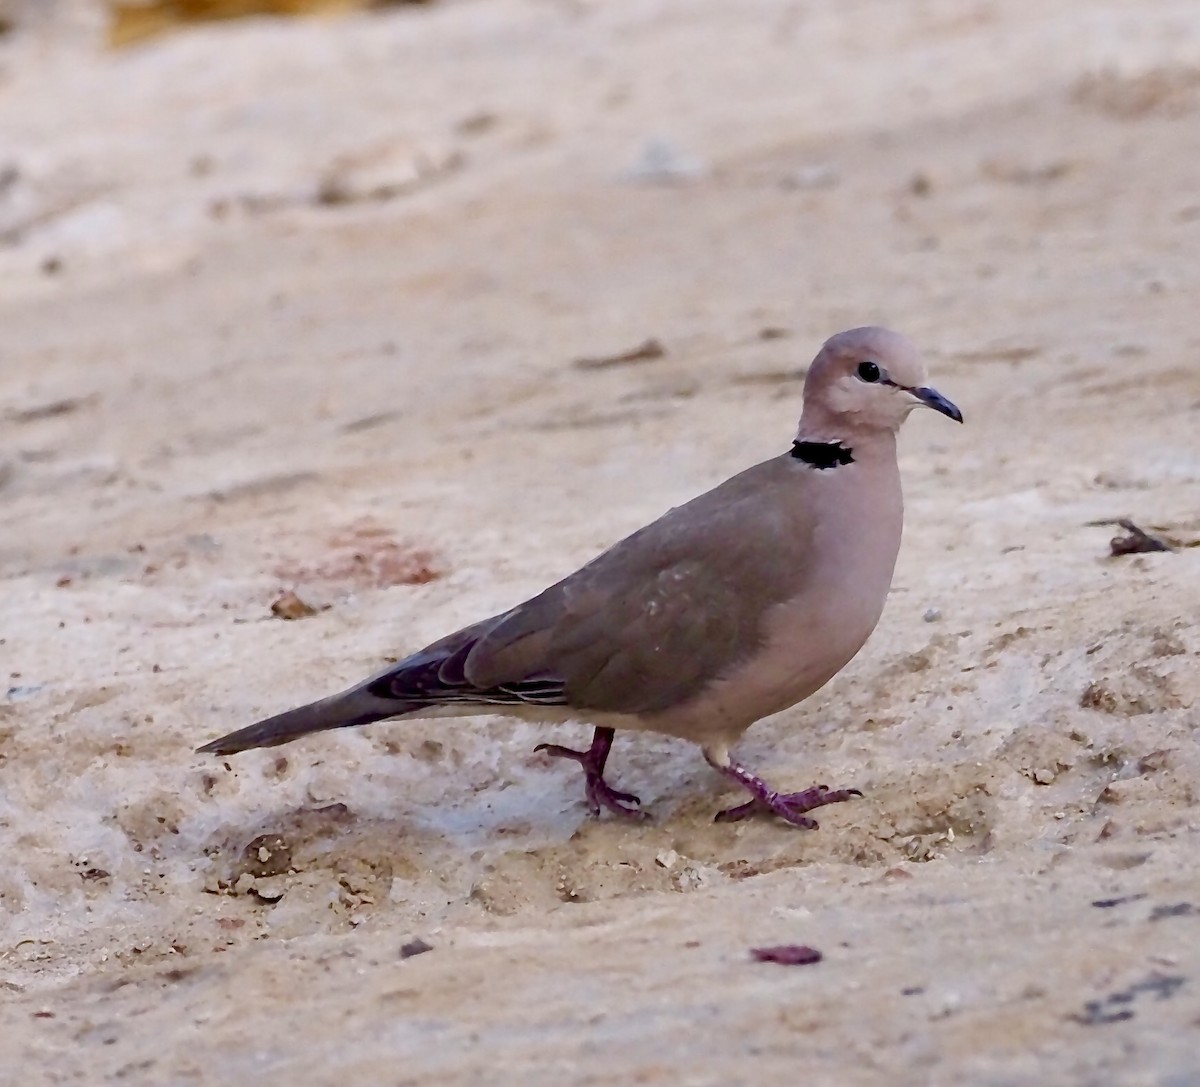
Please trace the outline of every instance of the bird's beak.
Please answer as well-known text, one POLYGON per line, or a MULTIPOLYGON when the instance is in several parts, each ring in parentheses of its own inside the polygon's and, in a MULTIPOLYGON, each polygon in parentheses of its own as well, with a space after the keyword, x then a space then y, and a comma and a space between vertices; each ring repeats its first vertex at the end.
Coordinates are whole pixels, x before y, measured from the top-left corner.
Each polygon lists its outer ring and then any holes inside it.
POLYGON ((917 387, 906 390, 924 405, 937 411, 960 423, 964 422, 963 417, 958 407, 932 387, 917 387))

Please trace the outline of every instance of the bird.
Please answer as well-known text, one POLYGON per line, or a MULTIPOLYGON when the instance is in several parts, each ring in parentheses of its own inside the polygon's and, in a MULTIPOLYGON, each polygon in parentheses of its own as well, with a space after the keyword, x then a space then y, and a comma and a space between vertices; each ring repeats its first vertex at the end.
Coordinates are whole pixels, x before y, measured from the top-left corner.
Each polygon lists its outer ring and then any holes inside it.
POLYGON ((731 755, 731 747, 754 722, 798 704, 823 687, 855 657, 877 625, 889 592, 902 535, 903 503, 897 452, 898 430, 913 409, 924 406, 962 423, 961 410, 927 383, 923 360, 913 343, 897 332, 874 326, 842 331, 825 341, 807 371, 798 430, 790 448, 671 510, 525 602, 445 636, 338 694, 291 709, 203 745, 198 751, 221 756, 288 743, 311 733, 398 718, 502 714, 545 722, 582 721, 595 729, 587 750, 542 743, 535 750, 580 763, 590 812, 644 819, 639 797, 612 787, 604 773, 617 730, 650 731, 694 742, 710 766, 745 790, 750 799, 715 815, 722 822, 767 812, 798 828, 817 828, 810 811, 862 795, 858 789, 818 785, 790 794, 775 789, 731 755))

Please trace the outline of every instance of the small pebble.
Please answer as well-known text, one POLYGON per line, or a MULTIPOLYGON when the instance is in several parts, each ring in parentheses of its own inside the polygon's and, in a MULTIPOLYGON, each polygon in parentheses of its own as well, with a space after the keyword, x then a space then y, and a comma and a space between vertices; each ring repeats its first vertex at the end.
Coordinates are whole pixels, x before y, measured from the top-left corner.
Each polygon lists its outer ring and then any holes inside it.
POLYGON ((434 950, 432 946, 420 938, 417 938, 402 945, 400 949, 400 957, 402 960, 434 950))
POLYGON ((709 171, 708 165, 697 157, 683 150, 669 140, 658 138, 648 140, 634 162, 625 172, 625 180, 653 184, 679 184, 697 180, 707 175, 709 171))
POLYGON ((298 596, 295 592, 289 590, 282 593, 271 605, 271 611, 276 617, 286 620, 296 620, 316 615, 318 610, 298 596))
POLYGON ((254 877, 254 883, 250 890, 253 895, 261 901, 268 903, 273 903, 282 899, 287 889, 287 882, 285 877, 281 876, 254 877))
POLYGON ((823 957, 821 952, 811 947, 803 945, 782 945, 778 946, 751 949, 751 955, 757 962, 768 962, 783 965, 810 965, 820 962, 823 957))

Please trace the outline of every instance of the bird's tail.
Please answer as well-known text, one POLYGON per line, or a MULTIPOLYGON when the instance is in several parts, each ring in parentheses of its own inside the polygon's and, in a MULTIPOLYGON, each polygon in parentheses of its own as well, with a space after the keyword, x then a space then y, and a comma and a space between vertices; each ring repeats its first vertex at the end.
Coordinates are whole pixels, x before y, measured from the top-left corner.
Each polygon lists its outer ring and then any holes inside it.
POLYGON ((363 684, 327 698, 276 715, 221 737, 197 749, 199 753, 230 755, 249 749, 282 745, 310 733, 360 725, 402 715, 424 707, 424 703, 376 697, 363 684))

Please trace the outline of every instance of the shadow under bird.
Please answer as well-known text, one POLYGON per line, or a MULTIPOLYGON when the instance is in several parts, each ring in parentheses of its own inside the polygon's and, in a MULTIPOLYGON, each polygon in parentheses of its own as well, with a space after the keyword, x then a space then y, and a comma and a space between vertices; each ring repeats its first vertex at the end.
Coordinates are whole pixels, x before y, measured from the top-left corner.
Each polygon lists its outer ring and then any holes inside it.
POLYGON ((898 429, 914 407, 926 406, 961 423, 959 408, 926 384, 924 365, 911 341, 885 328, 865 327, 838 333, 824 344, 807 373, 799 431, 790 451, 751 467, 630 535, 569 576, 520 605, 446 636, 344 692, 280 714, 206 744, 199 751, 222 755, 289 742, 310 733, 395 718, 500 713, 546 722, 581 720, 596 726, 588 751, 545 744, 536 748, 581 764, 590 808, 640 818, 637 797, 613 788, 603 776, 615 729, 651 730, 699 744, 708 763, 749 792, 749 802, 718 813, 717 819, 739 819, 763 810, 807 829, 818 825, 806 812, 862 794, 818 785, 797 793, 779 793, 732 757, 729 748, 753 722, 794 705, 820 689, 854 657, 877 625, 889 590, 902 533, 903 506, 896 447, 898 429))

